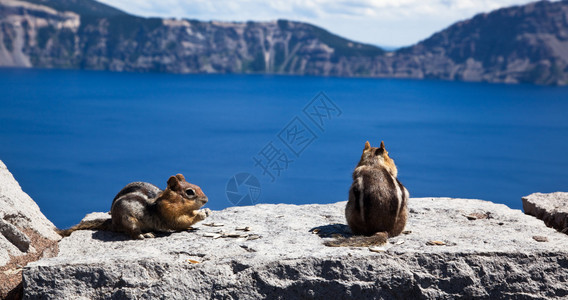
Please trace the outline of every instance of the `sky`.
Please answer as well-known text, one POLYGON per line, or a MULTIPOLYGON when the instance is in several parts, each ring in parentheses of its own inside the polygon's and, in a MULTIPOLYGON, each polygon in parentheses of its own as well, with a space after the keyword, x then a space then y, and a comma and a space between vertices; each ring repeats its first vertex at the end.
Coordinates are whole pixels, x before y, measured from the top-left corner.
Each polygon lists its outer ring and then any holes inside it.
POLYGON ((99 0, 99 1, 139 16, 154 17, 186 18, 207 21, 211 20, 224 21, 265 21, 284 19, 307 22, 322 27, 331 32, 352 40, 387 47, 396 47, 407 46, 420 41, 458 21, 470 18, 479 13, 489 12, 498 8, 525 4, 534 1, 528 0, 350 0, 188 0, 99 0))

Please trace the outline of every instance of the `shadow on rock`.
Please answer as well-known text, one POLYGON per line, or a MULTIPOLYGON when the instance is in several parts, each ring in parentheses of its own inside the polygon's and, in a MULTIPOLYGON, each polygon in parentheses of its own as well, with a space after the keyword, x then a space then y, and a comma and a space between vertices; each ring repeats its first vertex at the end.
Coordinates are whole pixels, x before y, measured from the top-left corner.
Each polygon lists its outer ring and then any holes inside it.
MULTIPOLYGON (((99 230, 92 233, 92 238, 101 241, 106 242, 110 242, 125 241, 134 240, 130 236, 124 233, 109 231, 99 230)), ((176 232, 174 231, 170 232, 154 232, 155 238, 162 238, 167 237, 176 232)), ((183 231, 178 232, 193 232, 198 230, 194 228, 194 229, 183 231)))
POLYGON ((114 232, 108 231, 98 230, 93 233, 92 236, 93 239, 105 242, 109 242, 122 241, 131 240, 131 238, 125 234, 121 233, 114 232))
POLYGON ((336 237, 340 236, 347 237, 353 236, 353 235, 348 225, 343 224, 339 224, 335 223, 337 224, 331 224, 319 226, 313 228, 309 230, 311 232, 316 234, 320 237, 323 238, 336 237))

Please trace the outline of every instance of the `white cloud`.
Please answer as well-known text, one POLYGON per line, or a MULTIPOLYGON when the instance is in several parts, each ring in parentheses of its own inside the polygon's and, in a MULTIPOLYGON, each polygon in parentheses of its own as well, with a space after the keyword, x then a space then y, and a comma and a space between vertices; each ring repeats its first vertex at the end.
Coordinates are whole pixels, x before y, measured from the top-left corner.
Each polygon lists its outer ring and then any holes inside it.
POLYGON ((350 0, 202 0, 98 0, 136 15, 184 18, 203 20, 244 21, 248 20, 261 21, 272 20, 280 18, 307 22, 323 27, 332 32, 353 40, 379 45, 396 46, 410 45, 423 39, 457 21, 469 18, 480 12, 488 12, 498 8, 529 3, 532 0, 350 0))

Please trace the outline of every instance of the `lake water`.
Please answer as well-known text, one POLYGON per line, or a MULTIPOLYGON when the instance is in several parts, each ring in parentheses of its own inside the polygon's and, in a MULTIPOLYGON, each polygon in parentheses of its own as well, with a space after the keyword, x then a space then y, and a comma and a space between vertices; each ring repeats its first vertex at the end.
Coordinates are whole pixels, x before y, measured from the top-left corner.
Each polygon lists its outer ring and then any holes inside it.
POLYGON ((266 203, 329 203, 346 200, 353 170, 359 159, 366 139, 376 146, 384 139, 388 151, 397 163, 400 179, 414 197, 456 197, 484 199, 521 209, 521 196, 536 192, 568 191, 568 88, 431 81, 244 75, 178 75, 49 70, 0 69, 0 157, 25 190, 38 204, 45 215, 60 227, 71 226, 91 211, 108 211, 113 197, 123 186, 132 181, 148 181, 164 189, 169 175, 183 173, 189 181, 201 186, 211 201, 206 206, 216 211, 235 204, 266 203))

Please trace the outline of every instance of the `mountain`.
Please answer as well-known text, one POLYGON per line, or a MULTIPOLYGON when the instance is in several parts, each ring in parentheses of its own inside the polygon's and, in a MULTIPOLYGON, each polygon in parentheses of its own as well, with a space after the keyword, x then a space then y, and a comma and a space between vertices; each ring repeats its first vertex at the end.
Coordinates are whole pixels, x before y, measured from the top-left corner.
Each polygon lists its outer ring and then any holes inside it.
POLYGON ((517 83, 522 82, 557 85, 568 85, 568 0, 557 2, 540 1, 526 5, 502 9, 458 23, 413 46, 389 53, 378 47, 351 41, 309 24, 285 20, 269 22, 212 22, 138 17, 92 0, 0 0, 0 66, 89 69, 120 71, 142 71, 184 73, 265 73, 334 76, 394 77, 517 83))
POLYGON ((365 60, 385 53, 380 48, 355 42, 342 38, 310 24, 282 20, 271 22, 203 22, 192 20, 182 20, 136 17, 114 9, 91 0, 36 0, 30 1, 0 0, 0 65, 33 67, 93 69, 119 71, 149 71, 183 73, 207 72, 214 73, 278 73, 352 76, 358 75, 358 70, 354 70, 345 62, 351 58, 365 60))
POLYGON ((412 47, 397 51, 398 59, 412 58, 418 66, 407 66, 414 69, 418 67, 421 77, 475 81, 504 82, 525 82, 562 85, 568 84, 568 1, 552 2, 540 1, 526 5, 500 9, 487 14, 480 14, 471 19, 457 23, 412 47))

